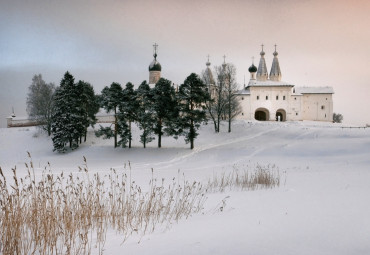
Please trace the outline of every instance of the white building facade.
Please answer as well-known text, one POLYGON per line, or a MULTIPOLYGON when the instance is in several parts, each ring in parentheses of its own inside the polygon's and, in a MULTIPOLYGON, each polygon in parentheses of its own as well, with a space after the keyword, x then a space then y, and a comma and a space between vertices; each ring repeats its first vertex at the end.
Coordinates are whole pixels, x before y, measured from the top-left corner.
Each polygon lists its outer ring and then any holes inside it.
POLYGON ((270 73, 268 74, 264 56, 263 45, 262 47, 261 56, 258 68, 253 64, 248 68, 251 75, 248 85, 236 93, 241 106, 241 112, 237 117, 238 119, 268 121, 300 121, 304 120, 333 122, 333 100, 332 96, 334 92, 332 87, 297 87, 293 84, 281 81, 281 73, 278 58, 278 54, 275 47, 275 51, 270 73))

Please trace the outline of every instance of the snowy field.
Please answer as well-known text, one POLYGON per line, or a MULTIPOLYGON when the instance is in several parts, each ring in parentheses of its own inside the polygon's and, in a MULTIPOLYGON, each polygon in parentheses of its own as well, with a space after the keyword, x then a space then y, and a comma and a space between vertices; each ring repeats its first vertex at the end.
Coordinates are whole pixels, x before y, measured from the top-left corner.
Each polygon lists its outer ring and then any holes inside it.
POLYGON ((138 141, 139 130, 135 130, 132 149, 113 148, 113 140, 104 140, 96 137, 90 129, 87 142, 75 151, 64 154, 53 152, 51 139, 35 128, 24 128, 0 129, 0 165, 5 175, 12 177, 11 169, 16 165, 18 178, 26 174, 24 163, 29 161, 27 151, 31 153, 36 170, 36 176, 40 174, 49 161, 54 173, 65 172, 78 172, 78 166, 83 165, 83 155, 87 158, 89 172, 107 172, 111 168, 124 171, 124 166, 130 162, 132 169, 132 179, 143 186, 147 185, 154 168, 154 177, 169 180, 180 175, 191 181, 205 182, 215 174, 247 169, 252 170, 258 165, 275 165, 279 170, 281 178, 281 187, 266 190, 248 191, 230 191, 209 194, 202 213, 173 223, 170 228, 159 228, 152 233, 142 236, 132 236, 122 245, 122 238, 113 231, 108 231, 104 254, 252 254, 257 255, 318 254, 370 254, 370 129, 346 128, 342 126, 329 123, 301 122, 288 123, 235 121, 232 127, 232 133, 226 133, 226 122, 222 128, 222 132, 216 135, 211 124, 202 127, 194 150, 190 150, 181 137, 177 140, 170 138, 163 138, 161 149, 156 148, 156 140, 149 144, 145 150, 138 141), (223 211, 219 211, 220 203, 225 198, 225 206, 223 211))

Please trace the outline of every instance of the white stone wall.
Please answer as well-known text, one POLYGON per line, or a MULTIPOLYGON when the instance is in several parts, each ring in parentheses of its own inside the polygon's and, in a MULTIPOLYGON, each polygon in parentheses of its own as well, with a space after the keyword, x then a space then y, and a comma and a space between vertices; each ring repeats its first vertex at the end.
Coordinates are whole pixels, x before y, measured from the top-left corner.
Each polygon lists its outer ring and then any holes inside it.
POLYGON ((251 118, 251 109, 250 95, 246 94, 242 95, 238 95, 238 98, 240 105, 242 109, 241 113, 237 116, 237 119, 250 120, 251 118))
POLYGON ((276 112, 279 110, 284 110, 286 114, 286 120, 290 120, 290 106, 289 108, 291 97, 290 99, 291 91, 291 87, 250 87, 251 107, 250 106, 251 118, 249 119, 254 119, 254 115, 256 110, 262 108, 267 109, 269 113, 269 120, 274 121, 276 120, 276 112))
POLYGON ((302 95, 296 95, 292 94, 290 97, 290 111, 289 120, 296 121, 302 120, 303 119, 302 110, 302 95))
POLYGON ((332 94, 304 94, 302 100, 302 105, 303 113, 302 111, 303 119, 304 120, 325 121, 329 121, 329 122, 333 121, 333 105, 332 94))
POLYGON ((242 113, 236 118, 247 120, 254 120, 254 115, 257 109, 266 109, 269 113, 269 121, 275 121, 277 111, 281 111, 285 113, 285 120, 290 121, 312 120, 315 121, 325 121, 332 122, 333 106, 332 94, 293 94, 293 87, 265 87, 249 87, 250 90, 250 94, 239 94, 238 96, 242 109, 242 113))

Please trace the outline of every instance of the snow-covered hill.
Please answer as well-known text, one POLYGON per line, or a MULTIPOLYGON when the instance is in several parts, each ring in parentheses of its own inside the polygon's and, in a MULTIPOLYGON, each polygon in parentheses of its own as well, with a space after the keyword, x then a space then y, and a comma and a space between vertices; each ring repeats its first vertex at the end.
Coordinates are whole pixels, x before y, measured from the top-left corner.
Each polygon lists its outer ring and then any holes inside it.
POLYGON ((52 151, 52 142, 46 135, 33 128, 0 129, 0 164, 5 175, 12 176, 11 168, 16 166, 18 178, 25 174, 24 163, 28 161, 27 151, 31 152, 37 176, 49 161, 54 172, 77 172, 85 157, 90 171, 105 172, 111 168, 122 169, 129 161, 132 167, 132 178, 141 185, 147 185, 153 167, 155 177, 169 179, 179 176, 178 170, 189 180, 206 181, 216 173, 229 172, 235 169, 252 169, 257 165, 274 165, 279 168, 283 183, 279 188, 268 190, 246 191, 229 191, 209 195, 203 213, 181 221, 164 231, 159 230, 140 238, 132 236, 121 246, 122 239, 113 232, 108 232, 105 254, 320 254, 370 254, 370 204, 369 200, 370 188, 370 129, 352 129, 328 123, 302 122, 293 123, 253 122, 236 121, 233 125, 232 133, 222 132, 216 135, 211 124, 203 126, 193 151, 181 139, 165 138, 162 142, 163 148, 158 149, 154 140, 145 150, 138 141, 140 131, 135 129, 133 148, 113 148, 113 141, 94 137, 93 130, 89 132, 88 141, 75 151, 64 154, 59 154, 52 151), (217 209, 218 203, 226 197, 226 208, 221 212, 217 209))

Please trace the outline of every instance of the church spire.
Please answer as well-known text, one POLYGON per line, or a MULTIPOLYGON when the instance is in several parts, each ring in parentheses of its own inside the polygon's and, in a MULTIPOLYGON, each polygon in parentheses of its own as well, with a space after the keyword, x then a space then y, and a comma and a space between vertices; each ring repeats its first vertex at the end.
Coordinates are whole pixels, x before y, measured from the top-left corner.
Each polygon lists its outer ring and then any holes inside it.
POLYGON ((275 50, 273 54, 274 57, 273 60, 270 73, 270 80, 275 81, 281 81, 281 73, 278 58, 277 59, 278 54, 276 50, 276 46, 277 46, 275 43, 275 50))
POLYGON ((212 72, 210 68, 211 63, 210 63, 209 59, 210 57, 208 54, 207 59, 206 65, 207 67, 205 71, 205 77, 207 85, 213 85, 215 84, 212 72))
POLYGON ((258 68, 257 75, 257 80, 260 81, 266 81, 268 78, 268 74, 265 59, 264 57, 265 53, 263 49, 263 45, 264 46, 262 43, 262 51, 260 53, 261 56, 258 68))

